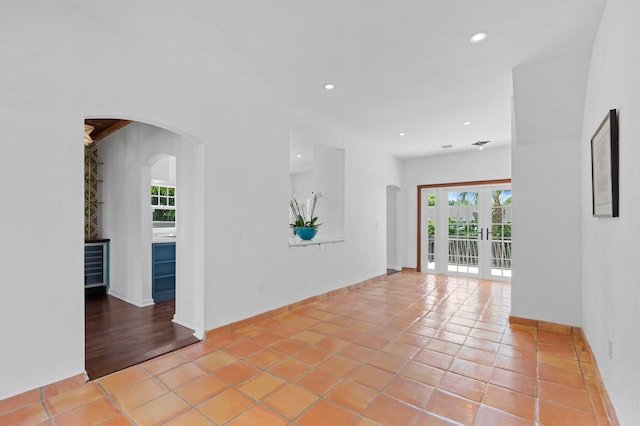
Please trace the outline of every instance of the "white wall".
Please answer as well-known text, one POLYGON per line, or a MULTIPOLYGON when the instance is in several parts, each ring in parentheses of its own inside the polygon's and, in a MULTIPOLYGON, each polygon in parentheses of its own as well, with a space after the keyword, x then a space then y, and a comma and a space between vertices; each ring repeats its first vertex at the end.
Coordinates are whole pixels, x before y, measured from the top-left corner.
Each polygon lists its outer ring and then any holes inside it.
POLYGON ((205 145, 187 136, 183 136, 177 147, 176 167, 177 171, 176 181, 180 186, 180 193, 176 193, 176 203, 179 209, 176 218, 177 235, 176 240, 176 288, 175 311, 173 321, 194 330, 194 335, 200 339, 204 338, 206 329, 205 320, 205 297, 207 289, 205 287, 205 254, 206 248, 204 234, 206 219, 204 206, 205 190, 204 174, 205 164, 205 145))
POLYGON ((398 219, 398 215, 399 205, 398 201, 400 188, 390 185, 387 188, 387 225, 387 268, 398 270, 402 269, 398 257, 398 234, 397 230, 399 226, 398 219))
POLYGON ((579 326, 581 322, 581 240, 580 222, 582 216, 579 193, 581 116, 584 104, 584 95, 590 51, 586 50, 517 67, 513 70, 514 92, 514 128, 516 137, 513 143, 512 157, 513 177, 512 181, 513 195, 512 315, 521 317, 579 326))
POLYGON ((0 179, 4 182, 3 207, 0 211, 0 220, 4 224, 0 247, 0 284, 2 291, 0 302, 0 338, 2 342, 0 353, 0 399, 48 383, 84 372, 84 358, 83 227, 83 147, 80 143, 82 120, 69 120, 65 113, 70 106, 63 96, 55 96, 55 87, 21 90, 19 85, 28 83, 18 75, 7 78, 0 70, 0 89, 3 99, 0 106, 0 179), (29 125, 35 115, 40 117, 35 125, 29 125))
POLYGON ((315 188, 325 194, 326 198, 318 201, 316 211, 316 215, 322 225, 319 231, 323 236, 329 236, 342 237, 344 232, 345 190, 345 154, 344 150, 317 144, 314 147, 314 170, 315 188))
POLYGON ((640 14, 640 3, 635 0, 608 0, 594 47, 589 74, 581 142, 581 199, 583 274, 583 326, 594 353, 606 387, 622 425, 640 424, 640 297, 640 283, 637 267, 638 260, 637 237, 640 233, 638 222, 640 207, 640 169, 637 164, 640 154, 640 58, 640 33, 637 19, 640 14), (604 118, 608 109, 619 109, 620 151, 620 218, 593 218, 591 212, 590 139, 604 118), (608 340, 614 341, 612 359, 608 355, 608 340))
POLYGON ((302 172, 300 173, 291 174, 291 192, 296 194, 300 199, 297 201, 302 201, 311 196, 311 194, 314 190, 313 185, 313 172, 302 172))
MULTIPOLYGON (((417 228, 417 185, 463 182, 485 180, 506 179, 511 177, 511 151, 509 147, 488 147, 481 151, 474 149, 467 152, 408 160, 404 161, 404 172, 400 195, 400 217, 405 225, 398 228, 400 243, 398 249, 398 255, 403 267, 417 267, 417 248, 416 244, 417 228)), ((518 195, 514 194, 514 203, 518 195)))
POLYGON ((160 183, 166 185, 175 186, 176 182, 176 157, 172 155, 169 155, 161 158, 151 166, 151 178, 152 182, 160 183))
MULTIPOLYGON (((398 185, 400 178, 398 162, 385 154, 372 152, 362 144, 342 139, 331 133, 316 139, 345 147, 345 242, 304 247, 290 247, 280 231, 288 224, 289 177, 288 172, 288 129, 279 133, 264 136, 269 142, 255 146, 251 155, 258 159, 251 168, 238 169, 228 162, 213 160, 213 166, 208 161, 206 173, 207 192, 218 196, 207 198, 207 222, 206 231, 207 251, 206 282, 207 286, 206 319, 207 328, 212 328, 385 273, 386 263, 386 185, 392 183, 398 185), (227 182, 234 182, 233 188, 252 187, 251 208, 239 209, 240 203, 214 205, 219 197, 227 198, 227 182), (257 226, 246 226, 254 223, 256 216, 260 219, 257 226), (258 291, 261 283, 264 291, 258 291)), ((227 156, 233 158, 238 145, 227 145, 227 156)))
MULTIPOLYGON (((100 8, 98 20, 91 5, 40 1, 14 2, 0 14, 0 51, 7 66, 0 67, 0 174, 8 184, 0 217, 7 226, 0 245, 1 281, 5 285, 0 303, 0 320, 19 326, 2 328, 0 399, 30 389, 84 372, 83 217, 83 118, 124 118, 157 125, 200 143, 178 145, 178 185, 189 168, 179 158, 193 156, 192 168, 204 178, 194 184, 194 216, 178 223, 179 234, 200 247, 191 258, 177 256, 194 265, 178 265, 203 285, 187 290, 199 303, 192 310, 196 321, 212 328, 384 273, 386 264, 386 185, 400 185, 399 163, 383 153, 372 151, 365 141, 350 141, 338 131, 322 135, 297 119, 298 106, 283 100, 277 87, 264 81, 265 73, 230 44, 228 34, 193 17, 214 15, 215 5, 201 4, 191 8, 148 1, 127 4, 127 13, 123 15, 120 8, 100 8), (299 126, 306 133, 345 149, 345 243, 291 249, 280 231, 287 226, 289 189, 289 131, 299 126), (256 282, 264 282, 264 292, 258 292, 256 282)), ((140 159, 136 146, 123 148, 122 160, 140 159)), ((143 208, 142 201, 133 200, 125 207, 133 217, 143 208)), ((190 312, 184 306, 177 306, 176 319, 190 312)), ((149 189, 139 180, 139 192, 149 189)), ((135 160, 126 166, 139 167, 135 160)))

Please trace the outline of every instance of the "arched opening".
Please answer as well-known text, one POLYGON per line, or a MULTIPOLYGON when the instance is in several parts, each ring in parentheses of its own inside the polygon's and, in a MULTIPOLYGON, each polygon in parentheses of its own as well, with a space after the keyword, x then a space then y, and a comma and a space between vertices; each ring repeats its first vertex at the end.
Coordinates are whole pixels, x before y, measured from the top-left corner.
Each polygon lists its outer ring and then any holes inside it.
POLYGON ((115 311, 111 319, 99 324, 91 312, 106 315, 109 305, 104 304, 90 312, 88 302, 85 320, 85 365, 90 378, 95 378, 154 357, 204 338, 204 275, 203 240, 204 216, 202 199, 204 171, 203 144, 183 133, 135 120, 94 142, 98 167, 95 208, 96 238, 109 241, 106 296, 115 311), (98 368, 92 364, 96 361, 111 359, 107 366, 98 368), (149 322, 144 326, 136 325, 134 320, 147 316, 149 322), (175 212, 175 221, 154 220, 154 212, 157 218, 171 218, 175 212), (112 328, 101 333, 108 321, 112 328), (157 284, 165 291, 154 293, 157 284), (153 251, 158 246, 161 252, 153 251))

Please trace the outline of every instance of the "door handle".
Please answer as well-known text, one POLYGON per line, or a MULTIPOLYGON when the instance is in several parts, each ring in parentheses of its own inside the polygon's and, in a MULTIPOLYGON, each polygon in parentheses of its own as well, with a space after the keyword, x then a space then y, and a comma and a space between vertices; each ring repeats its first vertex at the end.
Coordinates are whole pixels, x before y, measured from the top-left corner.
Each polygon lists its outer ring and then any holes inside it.
POLYGON ((486 240, 489 241, 489 235, 493 233, 491 231, 490 233, 490 228, 479 228, 479 232, 480 240, 484 240, 485 238, 484 234, 485 230, 486 229, 486 240))

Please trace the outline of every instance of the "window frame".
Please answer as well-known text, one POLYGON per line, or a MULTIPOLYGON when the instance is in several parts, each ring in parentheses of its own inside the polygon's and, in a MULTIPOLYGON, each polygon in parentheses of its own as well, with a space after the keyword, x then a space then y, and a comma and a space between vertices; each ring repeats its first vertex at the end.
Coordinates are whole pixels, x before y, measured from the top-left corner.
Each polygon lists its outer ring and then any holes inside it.
POLYGON ((176 186, 163 184, 152 183, 150 186, 150 203, 152 210, 152 222, 154 228, 158 228, 175 227, 175 213, 173 221, 167 220, 154 220, 153 216, 157 210, 167 210, 176 211, 176 186))

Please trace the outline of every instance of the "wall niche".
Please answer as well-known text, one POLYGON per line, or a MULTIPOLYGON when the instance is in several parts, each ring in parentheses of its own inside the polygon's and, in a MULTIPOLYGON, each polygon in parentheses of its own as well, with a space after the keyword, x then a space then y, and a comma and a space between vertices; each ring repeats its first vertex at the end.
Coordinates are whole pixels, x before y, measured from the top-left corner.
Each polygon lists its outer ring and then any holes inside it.
MULTIPOLYGON (((344 238, 345 206, 345 153, 344 149, 316 143, 292 139, 290 141, 289 160, 290 194, 295 194, 299 202, 305 203, 307 199, 312 198, 314 193, 321 192, 326 196, 317 202, 315 214, 321 224, 318 234, 314 241, 320 242, 339 241, 344 238)), ((290 242, 295 243, 298 238, 293 237, 291 230, 289 229, 290 242)), ((290 212, 290 223, 294 220, 290 212)))

